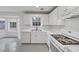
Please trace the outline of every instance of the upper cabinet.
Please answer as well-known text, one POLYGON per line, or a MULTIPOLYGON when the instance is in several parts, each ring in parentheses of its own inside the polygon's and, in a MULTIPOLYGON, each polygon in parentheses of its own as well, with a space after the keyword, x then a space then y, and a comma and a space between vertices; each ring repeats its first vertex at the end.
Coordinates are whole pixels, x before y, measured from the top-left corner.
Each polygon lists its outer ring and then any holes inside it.
POLYGON ((60 6, 58 7, 53 11, 49 14, 49 25, 64 25, 64 19, 68 18, 74 15, 78 15, 79 13, 79 7, 77 6, 60 6))
POLYGON ((58 12, 58 18, 63 19, 64 19, 73 15, 76 11, 77 9, 78 11, 79 7, 77 6, 59 6, 58 8, 57 6, 58 12))
POLYGON ((57 17, 57 9, 56 9, 50 13, 49 16, 49 25, 56 25, 57 17))
POLYGON ((49 21, 48 16, 48 14, 44 14, 43 16, 42 14, 42 18, 43 22, 42 20, 43 24, 44 25, 48 25, 48 19, 49 21))
POLYGON ((79 15, 79 6, 75 7, 73 10, 75 11, 71 13, 73 14, 71 15, 79 15))
POLYGON ((64 25, 64 20, 59 18, 58 12, 59 14, 58 8, 57 8, 49 14, 49 25, 64 25))
POLYGON ((57 7, 58 11, 58 18, 59 18, 63 17, 66 13, 67 10, 65 5, 65 7, 63 6, 59 6, 61 7, 57 7))

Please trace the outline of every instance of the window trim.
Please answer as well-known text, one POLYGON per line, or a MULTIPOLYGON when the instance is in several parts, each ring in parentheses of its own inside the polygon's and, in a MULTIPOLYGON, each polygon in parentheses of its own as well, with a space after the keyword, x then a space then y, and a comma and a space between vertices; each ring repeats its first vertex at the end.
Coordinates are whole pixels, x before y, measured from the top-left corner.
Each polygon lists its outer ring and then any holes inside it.
POLYGON ((35 16, 34 16, 32 18, 32 26, 41 26, 41 21, 40 17, 35 16), (35 21, 34 19, 36 17, 35 21), (33 24, 36 23, 36 25, 33 24), (38 25, 38 23, 39 23, 39 24, 38 25))

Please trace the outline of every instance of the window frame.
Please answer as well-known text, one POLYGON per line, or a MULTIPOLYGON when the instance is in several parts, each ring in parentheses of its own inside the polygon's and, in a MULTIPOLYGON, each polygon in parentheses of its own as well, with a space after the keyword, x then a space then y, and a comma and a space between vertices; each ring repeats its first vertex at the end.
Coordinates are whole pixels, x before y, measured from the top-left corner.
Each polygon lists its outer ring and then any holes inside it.
POLYGON ((32 19, 32 26, 41 26, 41 21, 40 17, 33 16, 32 19), (35 23, 37 24, 34 24, 35 23))
POLYGON ((17 28, 17 23, 15 22, 10 22, 10 29, 17 28))

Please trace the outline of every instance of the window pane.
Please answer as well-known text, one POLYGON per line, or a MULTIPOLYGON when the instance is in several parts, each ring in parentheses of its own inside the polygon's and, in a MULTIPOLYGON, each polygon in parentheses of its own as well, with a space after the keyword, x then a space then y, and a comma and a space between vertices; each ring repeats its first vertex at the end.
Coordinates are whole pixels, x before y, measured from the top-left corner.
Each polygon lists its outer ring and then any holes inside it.
POLYGON ((36 17, 32 17, 32 21, 36 21, 36 17))
POLYGON ((40 17, 32 17, 32 21, 35 22, 39 22, 40 21, 40 17))
POLYGON ((40 26, 41 25, 40 18, 41 17, 32 17, 32 25, 35 26, 40 26))
POLYGON ((40 17, 35 18, 38 20, 36 21, 40 21, 40 17))
POLYGON ((5 21, 0 21, 0 29, 5 29, 5 21))
POLYGON ((10 28, 16 28, 16 22, 10 22, 10 28))
POLYGON ((32 26, 36 26, 36 22, 31 23, 34 25, 32 26))
POLYGON ((32 22, 33 26, 40 26, 40 22, 33 22, 33 24, 32 22))

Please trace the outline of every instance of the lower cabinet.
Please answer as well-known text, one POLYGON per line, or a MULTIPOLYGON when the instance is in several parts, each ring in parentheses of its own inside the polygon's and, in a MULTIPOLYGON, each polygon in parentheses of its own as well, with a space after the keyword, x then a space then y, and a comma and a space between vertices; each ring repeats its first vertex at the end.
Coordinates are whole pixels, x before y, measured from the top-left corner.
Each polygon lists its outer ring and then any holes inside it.
POLYGON ((22 32, 21 35, 21 43, 31 43, 31 37, 30 32, 22 32))
POLYGON ((21 43, 47 43, 47 41, 48 37, 46 32, 37 31, 33 31, 31 32, 22 32, 21 35, 21 43))
POLYGON ((36 31, 32 31, 31 34, 31 43, 47 43, 47 41, 48 37, 46 32, 36 31))

